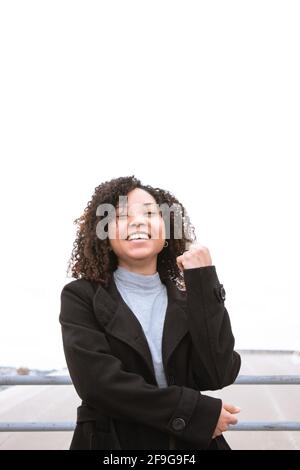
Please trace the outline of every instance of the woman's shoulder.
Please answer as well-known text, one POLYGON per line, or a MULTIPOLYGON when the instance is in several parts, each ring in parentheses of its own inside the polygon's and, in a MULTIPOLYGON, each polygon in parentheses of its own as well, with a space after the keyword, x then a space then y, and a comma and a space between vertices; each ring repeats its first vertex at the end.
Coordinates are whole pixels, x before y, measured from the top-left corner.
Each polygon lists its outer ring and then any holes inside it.
POLYGON ((71 281, 66 283, 63 287, 61 293, 62 295, 67 292, 71 292, 76 295, 80 296, 84 296, 86 298, 92 298, 97 290, 100 284, 93 281, 87 279, 81 278, 79 279, 74 279, 71 281))

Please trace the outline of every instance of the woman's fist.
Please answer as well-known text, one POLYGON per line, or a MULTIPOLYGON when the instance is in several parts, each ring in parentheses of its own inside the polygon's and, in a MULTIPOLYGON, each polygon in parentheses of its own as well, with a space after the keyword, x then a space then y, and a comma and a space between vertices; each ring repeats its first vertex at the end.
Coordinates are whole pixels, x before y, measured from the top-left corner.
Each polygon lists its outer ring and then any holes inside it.
POLYGON ((205 246, 195 243, 190 246, 189 250, 188 250, 181 255, 176 258, 177 265, 182 271, 185 269, 203 267, 212 265, 212 261, 209 250, 205 246))
POLYGON ((235 416, 236 413, 240 412, 240 408, 230 404, 222 403, 222 407, 218 422, 214 432, 212 438, 214 438, 220 435, 224 432, 228 430, 229 425, 232 424, 232 425, 237 424, 238 420, 235 416))

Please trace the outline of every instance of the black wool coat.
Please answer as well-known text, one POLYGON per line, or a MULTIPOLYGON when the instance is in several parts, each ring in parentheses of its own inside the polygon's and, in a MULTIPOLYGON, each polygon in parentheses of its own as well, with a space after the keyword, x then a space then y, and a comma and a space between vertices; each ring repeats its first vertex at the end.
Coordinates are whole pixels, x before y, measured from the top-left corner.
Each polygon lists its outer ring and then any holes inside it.
POLYGON ((162 337, 162 359, 168 386, 161 389, 157 384, 150 350, 142 327, 135 315, 123 300, 113 279, 107 289, 97 283, 83 279, 73 280, 64 286, 61 293, 61 307, 59 319, 61 325, 64 351, 69 372, 74 386, 82 402, 77 411, 77 421, 70 449, 124 450, 209 449, 230 449, 223 435, 211 439, 221 411, 222 400, 200 393, 206 390, 216 390, 233 383, 238 375, 241 363, 240 355, 234 350, 234 339, 228 314, 215 266, 184 269, 186 291, 181 290, 170 280, 165 282, 168 296, 168 302, 162 337))

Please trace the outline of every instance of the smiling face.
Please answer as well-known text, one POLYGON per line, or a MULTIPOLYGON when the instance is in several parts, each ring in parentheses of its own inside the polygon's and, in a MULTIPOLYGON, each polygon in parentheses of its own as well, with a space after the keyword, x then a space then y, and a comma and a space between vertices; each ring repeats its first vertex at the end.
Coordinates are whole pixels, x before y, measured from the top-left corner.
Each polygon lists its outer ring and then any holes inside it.
POLYGON ((153 197, 146 191, 140 188, 136 188, 127 194, 126 203, 116 207, 116 218, 109 223, 108 230, 110 246, 118 258, 118 264, 131 270, 138 267, 145 271, 156 271, 157 254, 163 249, 165 238, 165 225, 157 203, 153 197))

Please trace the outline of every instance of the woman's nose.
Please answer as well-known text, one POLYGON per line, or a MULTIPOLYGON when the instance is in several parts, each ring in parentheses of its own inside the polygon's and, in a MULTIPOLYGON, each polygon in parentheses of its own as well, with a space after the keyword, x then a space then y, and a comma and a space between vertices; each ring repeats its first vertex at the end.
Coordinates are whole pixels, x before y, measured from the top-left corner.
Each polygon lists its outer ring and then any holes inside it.
POLYGON ((133 215, 128 217, 129 222, 129 226, 138 226, 142 225, 146 226, 147 225, 147 221, 146 217, 142 214, 135 214, 133 215))

